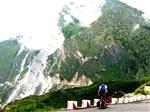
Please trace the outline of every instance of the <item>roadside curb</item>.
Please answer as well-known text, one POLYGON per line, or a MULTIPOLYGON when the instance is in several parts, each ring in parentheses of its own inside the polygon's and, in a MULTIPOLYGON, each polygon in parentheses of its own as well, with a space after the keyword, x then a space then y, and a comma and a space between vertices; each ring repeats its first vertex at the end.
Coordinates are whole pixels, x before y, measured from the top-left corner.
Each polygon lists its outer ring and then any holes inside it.
MULTIPOLYGON (((110 103, 109 104, 109 105, 124 104, 132 103, 146 100, 150 100, 150 95, 138 95, 129 97, 116 98, 112 98, 110 103)), ((83 101, 82 99, 82 103, 80 108, 79 106, 78 108, 77 101, 68 101, 67 104, 67 109, 70 110, 81 109, 90 108, 97 107, 97 101, 98 103, 99 99, 94 99, 94 103, 95 104, 91 105, 91 100, 84 99, 83 101)))

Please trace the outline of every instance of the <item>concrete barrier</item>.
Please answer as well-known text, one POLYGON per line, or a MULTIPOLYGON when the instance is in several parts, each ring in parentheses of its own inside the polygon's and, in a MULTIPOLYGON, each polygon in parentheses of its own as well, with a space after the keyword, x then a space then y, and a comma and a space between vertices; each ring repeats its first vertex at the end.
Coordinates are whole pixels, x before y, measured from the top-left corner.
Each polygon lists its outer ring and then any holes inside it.
POLYGON ((146 99, 150 99, 150 95, 146 95, 146 99))
POLYGON ((94 106, 97 106, 97 101, 98 103, 99 99, 94 99, 94 106))
POLYGON ((144 96, 143 94, 141 97, 141 100, 145 100, 146 98, 145 94, 144 96))
POLYGON ((91 104, 91 101, 89 100, 82 100, 82 108, 89 108, 91 104))
POLYGON ((147 95, 148 99, 150 99, 150 95, 147 95))
POLYGON ((129 100, 130 103, 136 101, 136 98, 134 97, 130 97, 129 100))
POLYGON ((142 100, 141 96, 136 96, 137 101, 138 101, 142 100))
POLYGON ((118 101, 118 103, 124 103, 124 98, 119 98, 118 101))
MULTIPOLYGON (((113 98, 111 99, 111 103, 109 104, 120 104, 133 102, 137 101, 148 100, 150 99, 150 95, 139 95, 135 96, 122 98, 113 98)), ((73 110, 79 108, 77 109, 86 108, 93 107, 97 106, 97 101, 98 103, 99 99, 94 99, 94 106, 92 105, 91 107, 91 101, 89 100, 82 100, 82 104, 81 107, 78 107, 77 105, 77 101, 70 101, 66 102, 69 103, 67 105, 67 109, 73 110)))
POLYGON ((118 103, 118 99, 116 98, 112 98, 111 103, 112 104, 117 104, 118 103))
POLYGON ((124 103, 128 103, 129 101, 129 97, 125 97, 124 100, 123 104, 124 103))
POLYGON ((133 98, 133 101, 137 101, 137 97, 135 96, 131 97, 133 98))
POLYGON ((69 109, 73 110, 77 109, 77 101, 68 101, 67 104, 67 109, 69 109))

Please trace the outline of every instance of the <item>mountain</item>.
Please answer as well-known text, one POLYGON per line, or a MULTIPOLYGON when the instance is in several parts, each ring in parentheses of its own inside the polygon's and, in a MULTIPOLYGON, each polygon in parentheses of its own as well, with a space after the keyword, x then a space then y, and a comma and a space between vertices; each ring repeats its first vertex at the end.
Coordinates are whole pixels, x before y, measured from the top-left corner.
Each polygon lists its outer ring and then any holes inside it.
POLYGON ((92 83, 93 82, 100 79, 108 80, 125 79, 134 79, 146 76, 149 76, 149 47, 149 43, 150 39, 149 36, 150 30, 146 27, 148 24, 142 16, 143 12, 131 7, 127 6, 126 4, 122 3, 117 0, 107 0, 107 2, 102 8, 102 14, 96 21, 91 24, 89 28, 87 28, 83 31, 72 37, 65 40, 63 50, 59 50, 49 57, 49 67, 53 64, 53 68, 50 74, 52 76, 59 73, 61 79, 68 79, 70 82, 76 73, 77 79, 83 75, 91 79, 92 83), (52 63, 56 62, 55 65, 52 63))
POLYGON ((27 48, 19 42, 19 41, 18 37, 17 39, 12 39, 0 42, 0 54, 1 52, 0 58, 1 62, 0 63, 0 90, 1 88, 0 95, 1 101, 3 102, 7 97, 10 93, 10 92, 14 86, 23 76, 24 78, 24 74, 28 71, 28 68, 29 62, 30 64, 33 59, 33 56, 37 54, 39 52, 37 51, 31 50, 27 48))
MULTIPOLYGON (((0 77, 1 75, 0 83, 1 83, 0 87, 2 91, 0 91, 1 102, 9 103, 14 100, 26 97, 30 95, 41 95, 50 91, 81 86, 88 86, 97 81, 102 80, 108 81, 117 80, 127 80, 140 79, 149 76, 150 66, 149 64, 150 60, 150 43, 150 33, 149 26, 150 22, 142 17, 143 12, 127 5, 117 0, 106 0, 102 6, 100 2, 98 9, 99 10, 99 18, 94 20, 89 26, 84 24, 82 19, 77 16, 73 14, 71 10, 72 5, 77 3, 72 2, 68 5, 64 7, 60 13, 59 23, 59 27, 61 27, 62 34, 59 29, 53 38, 57 44, 54 46, 50 45, 47 49, 42 49, 38 51, 34 51, 26 48, 24 45, 19 43, 15 40, 4 41, 0 43, 1 49, 1 54, 0 77), (70 17, 69 21, 66 21, 65 16, 70 17), (63 42, 63 35, 65 36, 65 40, 63 42)), ((83 9, 87 11, 87 8, 83 9)), ((86 14, 90 16, 90 13, 86 14)))

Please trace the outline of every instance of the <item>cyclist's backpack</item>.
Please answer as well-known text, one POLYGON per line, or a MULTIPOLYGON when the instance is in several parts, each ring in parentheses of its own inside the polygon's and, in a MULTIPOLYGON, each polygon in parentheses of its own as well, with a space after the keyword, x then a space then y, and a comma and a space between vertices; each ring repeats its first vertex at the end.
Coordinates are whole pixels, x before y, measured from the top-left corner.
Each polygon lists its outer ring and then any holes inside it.
POLYGON ((104 94, 106 90, 106 89, 104 84, 101 85, 101 91, 100 89, 101 94, 104 94))

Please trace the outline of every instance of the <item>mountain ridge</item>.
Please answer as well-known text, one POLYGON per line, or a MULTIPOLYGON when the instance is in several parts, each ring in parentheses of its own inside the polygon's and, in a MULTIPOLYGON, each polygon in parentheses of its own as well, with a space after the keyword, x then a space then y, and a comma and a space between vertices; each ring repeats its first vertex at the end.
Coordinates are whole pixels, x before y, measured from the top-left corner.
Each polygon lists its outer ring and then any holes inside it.
MULTIPOLYGON (((76 25, 72 26, 72 31, 74 28, 80 29, 76 33, 72 35, 67 36, 64 42, 63 47, 59 49, 54 53, 43 59, 47 58, 46 65, 42 63, 42 59, 35 59, 36 56, 40 55, 38 58, 46 53, 43 50, 44 54, 40 53, 43 51, 35 51, 32 55, 31 53, 31 58, 26 66, 35 62, 37 62, 40 67, 42 67, 42 76, 46 81, 48 80, 53 82, 51 86, 49 85, 45 87, 45 83, 34 85, 35 94, 39 95, 41 88, 44 86, 46 92, 70 87, 83 86, 87 86, 97 81, 102 80, 108 81, 113 80, 118 80, 123 79, 127 80, 140 79, 149 76, 150 70, 150 66, 149 64, 150 60, 149 56, 150 56, 149 46, 150 40, 149 36, 150 32, 149 28, 147 27, 149 23, 146 22, 142 16, 143 12, 129 6, 116 0, 106 0, 106 2, 102 8, 102 15, 88 27, 83 30, 82 31, 81 26, 77 28, 76 25), (83 81, 86 83, 80 83, 83 81)), ((10 94, 11 94, 7 88, 3 86, 4 90, 0 95, 2 99, 3 103, 10 94)), ((38 73, 38 66, 33 68, 37 70, 35 75, 39 76, 38 73)), ((33 75, 35 71, 30 70, 33 75)), ((15 87, 10 87, 10 88, 15 90, 15 87)), ((65 31, 69 30, 64 28, 63 30, 65 31)), ((15 76, 18 74, 14 74, 11 76, 15 76)), ((26 72, 29 70, 25 70, 25 74, 26 72)), ((23 93, 24 91, 19 90, 23 93)), ((24 54, 24 56, 28 54, 24 54)))

